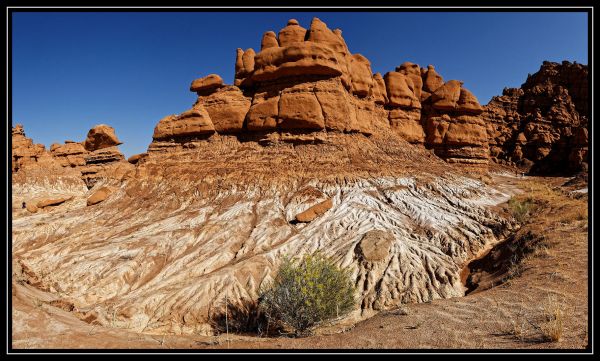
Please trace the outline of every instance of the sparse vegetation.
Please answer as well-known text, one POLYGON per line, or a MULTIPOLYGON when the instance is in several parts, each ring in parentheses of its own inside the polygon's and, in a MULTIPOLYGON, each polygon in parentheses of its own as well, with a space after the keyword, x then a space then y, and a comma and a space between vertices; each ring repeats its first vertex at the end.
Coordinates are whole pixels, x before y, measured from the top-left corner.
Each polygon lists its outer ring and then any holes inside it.
POLYGON ((559 342, 562 336, 564 327, 564 311, 562 303, 558 301, 557 296, 550 295, 543 306, 543 314, 546 322, 539 327, 546 341, 559 342))
POLYGON ((532 311, 526 312, 522 305, 516 313, 510 317, 509 323, 502 333, 513 336, 520 341, 523 342, 527 340, 539 342, 559 342, 563 335, 564 329, 565 315, 564 304, 559 301, 556 295, 550 294, 537 312, 532 311))
POLYGON ((296 336, 307 334, 316 326, 326 321, 346 315, 355 306, 354 289, 348 270, 339 268, 330 260, 319 253, 315 253, 296 260, 289 258, 285 259, 273 281, 260 291, 260 307, 267 316, 269 321, 280 322, 285 326, 292 328, 296 336))
POLYGON ((529 218, 534 208, 533 202, 531 198, 521 199, 516 197, 512 197, 508 202, 508 206, 510 210, 511 214, 515 220, 521 224, 525 223, 529 218))

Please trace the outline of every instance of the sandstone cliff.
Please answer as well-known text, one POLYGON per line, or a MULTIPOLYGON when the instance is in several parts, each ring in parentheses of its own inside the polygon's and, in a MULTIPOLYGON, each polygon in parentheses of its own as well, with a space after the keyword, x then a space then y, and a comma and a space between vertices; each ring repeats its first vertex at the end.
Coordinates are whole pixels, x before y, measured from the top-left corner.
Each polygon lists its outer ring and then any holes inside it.
POLYGON ((587 169, 588 157, 588 73, 587 66, 566 61, 560 64, 551 62, 544 62, 539 71, 533 75, 529 75, 525 83, 518 89, 504 89, 503 95, 494 97, 485 108, 482 117, 487 124, 492 159, 498 162, 521 166, 533 173, 552 174, 560 173, 568 174, 587 169))

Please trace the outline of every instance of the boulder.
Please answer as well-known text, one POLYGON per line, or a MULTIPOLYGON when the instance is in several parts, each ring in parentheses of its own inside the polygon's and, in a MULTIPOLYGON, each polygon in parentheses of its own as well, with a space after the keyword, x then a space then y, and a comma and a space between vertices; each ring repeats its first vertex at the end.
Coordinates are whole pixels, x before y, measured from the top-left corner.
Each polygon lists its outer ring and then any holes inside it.
POLYGON ((388 103, 388 99, 387 95, 386 86, 383 78, 380 73, 375 73, 373 76, 373 80, 372 95, 375 103, 382 105, 388 103))
POLYGON ((244 69, 247 74, 249 74, 253 72, 255 68, 255 55, 256 55, 255 51, 251 48, 250 48, 245 51, 244 52, 242 56, 242 61, 244 69))
POLYGON ((155 128, 154 132, 153 139, 164 139, 182 137, 198 136, 202 135, 211 134, 215 132, 214 126, 207 111, 202 107, 198 107, 187 111, 178 116, 172 115, 161 119, 155 128))
POLYGON ((309 208, 296 216, 296 222, 306 223, 310 222, 322 215, 327 211, 332 208, 333 204, 331 199, 328 199, 309 208))
POLYGON ((223 79, 219 75, 215 74, 208 75, 208 76, 194 80, 190 87, 190 91, 198 93, 208 93, 213 91, 223 86, 223 79))
POLYGON ((279 103, 278 122, 279 129, 295 129, 320 130, 325 127, 323 115, 320 104, 316 97, 312 86, 299 85, 285 90, 281 94, 279 103))
POLYGON ((86 151, 92 151, 115 146, 122 144, 118 139, 115 133, 114 128, 107 125, 101 124, 102 125, 97 125, 90 129, 85 140, 83 145, 86 151))
POLYGON ((107 187, 102 187, 91 195, 87 200, 87 206, 89 206, 94 205, 103 201, 106 200, 111 193, 111 190, 107 187))
POLYGON ((71 199, 73 197, 68 197, 70 198, 61 198, 43 199, 39 200, 36 205, 38 209, 40 208, 44 208, 50 206, 56 206, 61 204, 71 199))
POLYGON ((355 251, 362 260, 369 262, 379 262, 386 259, 390 251, 390 249, 394 241, 394 236, 389 232, 378 230, 371 230, 364 234, 357 246, 355 251))
POLYGON ((483 109, 479 103, 478 99, 470 92, 467 89, 461 88, 460 93, 459 99, 457 103, 457 111, 464 113, 473 114, 481 114, 483 111, 483 109))
POLYGON ((407 141, 414 144, 422 144, 425 139, 425 133, 422 125, 421 124, 421 113, 419 109, 403 109, 400 108, 396 109, 389 110, 389 120, 391 128, 394 131, 407 141))
POLYGON ((424 74, 423 85, 423 90, 430 94, 434 92, 441 87, 444 83, 443 79, 435 70, 434 65, 428 65, 427 70, 424 74))
POLYGON ((345 132, 356 132, 360 130, 356 113, 356 108, 354 107, 350 96, 342 84, 340 79, 330 79, 326 80, 315 82, 314 93, 321 107, 326 130, 345 132))
POLYGON ((247 130, 252 131, 261 131, 272 130, 276 128, 279 109, 279 94, 274 95, 268 92, 257 92, 254 96, 249 110, 247 116, 247 130))

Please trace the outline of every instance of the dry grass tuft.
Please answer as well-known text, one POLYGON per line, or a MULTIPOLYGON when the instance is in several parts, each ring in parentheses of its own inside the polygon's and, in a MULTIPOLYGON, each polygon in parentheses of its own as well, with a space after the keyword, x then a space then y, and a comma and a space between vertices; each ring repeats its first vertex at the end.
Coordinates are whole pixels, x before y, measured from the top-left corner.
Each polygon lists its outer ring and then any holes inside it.
POLYGON ((547 300, 543 305, 543 314, 546 322, 539 326, 545 340, 553 342, 559 342, 563 334, 564 328, 565 313, 563 304, 558 299, 555 295, 549 295, 547 300))

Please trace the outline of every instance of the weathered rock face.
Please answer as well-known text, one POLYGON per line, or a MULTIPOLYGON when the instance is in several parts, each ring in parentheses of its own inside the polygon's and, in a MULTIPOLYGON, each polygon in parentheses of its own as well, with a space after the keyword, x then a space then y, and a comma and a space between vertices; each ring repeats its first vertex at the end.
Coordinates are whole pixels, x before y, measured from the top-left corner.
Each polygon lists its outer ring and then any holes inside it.
POLYGON ((75 142, 66 140, 64 144, 52 144, 50 151, 53 157, 64 167, 73 167, 84 166, 86 163, 85 157, 88 153, 82 143, 75 142))
POLYGON ((311 42, 304 42, 300 43, 293 43, 285 47, 273 47, 263 50, 256 55, 255 60, 255 70, 252 76, 253 82, 262 81, 276 80, 283 77, 309 75, 338 76, 342 74, 342 69, 334 51, 325 45, 311 42))
POLYGON ((26 172, 31 179, 37 173, 43 178, 44 173, 51 177, 66 178, 77 177, 84 181, 89 189, 101 178, 121 180, 123 176, 133 169, 133 165, 126 162, 123 155, 117 147, 121 143, 116 136, 113 128, 107 125, 97 125, 88 132, 86 140, 82 142, 76 142, 68 140, 63 144, 53 143, 48 153, 41 144, 34 145, 31 139, 25 137, 22 126, 18 125, 13 129, 13 174, 18 176, 12 180, 20 182, 27 181, 18 175, 28 168, 33 168, 30 172, 26 172), (70 170, 65 172, 61 168, 70 170))
MULTIPOLYGON (((462 87, 462 81, 450 80, 437 88, 423 103, 423 114, 427 145, 434 149, 435 153, 449 162, 478 165, 484 165, 488 163, 489 155, 489 146, 485 123, 480 115, 483 110, 475 96, 462 87)), ((428 84, 427 89, 431 89, 428 84)))
POLYGON ((204 108, 208 114, 216 132, 225 134, 232 133, 238 133, 242 132, 245 118, 250 108, 251 102, 251 98, 246 97, 237 86, 225 86, 205 96, 199 96, 196 106, 204 108))
POLYGON ((127 160, 128 162, 132 164, 136 164, 146 157, 147 157, 148 154, 146 153, 140 153, 130 156, 127 160))
POLYGON ((372 95, 375 103, 383 105, 389 102, 387 95, 386 85, 384 80, 380 73, 375 73, 373 76, 373 80, 372 95))
POLYGON ((373 85, 373 77, 369 61, 363 56, 359 54, 353 54, 351 58, 350 69, 351 73, 352 89, 352 94, 357 96, 363 98, 367 96, 371 93, 371 89, 373 85))
POLYGON ((284 47, 294 43, 304 42, 306 36, 307 30, 299 25, 298 21, 294 19, 290 19, 287 24, 287 26, 280 31, 278 36, 278 40, 279 46, 284 47))
MULTIPOLYGON (((348 267, 357 287, 357 317, 365 317, 377 310, 391 309, 408 302, 427 302, 435 299, 461 296, 465 293, 460 277, 463 264, 498 239, 497 230, 506 228, 506 223, 486 208, 505 200, 510 196, 462 173, 463 168, 449 165, 421 147, 412 146, 393 132, 369 135, 332 131, 302 132, 304 143, 273 140, 273 145, 263 146, 260 141, 216 134, 168 158, 151 152, 136 168, 136 177, 120 186, 103 201, 87 207, 87 201, 96 189, 50 210, 43 209, 46 224, 41 225, 26 218, 39 216, 31 213, 14 221, 13 257, 32 273, 29 279, 74 305, 76 316, 103 325, 153 333, 211 334, 210 321, 227 298, 232 305, 242 302, 255 302, 262 284, 273 279, 285 255, 301 256, 319 250, 339 266, 348 267), (51 242, 42 242, 48 238, 48 222, 57 230, 51 242)), ((283 138, 289 132, 271 132, 283 138)), ((353 101, 370 103, 348 95, 353 101)))
POLYGON ((405 62, 400 66, 396 68, 396 72, 400 72, 400 73, 405 75, 412 81, 413 85, 413 92, 416 98, 420 100, 422 95, 423 81, 420 68, 418 65, 410 62, 405 62))
POLYGON ((444 82, 431 65, 426 70, 413 63, 406 62, 384 76, 372 73, 370 61, 360 54, 351 54, 339 30, 330 30, 324 22, 314 17, 309 29, 304 28, 293 18, 278 34, 270 30, 263 35, 260 51, 237 49, 234 86, 224 86, 221 78, 214 74, 193 81, 191 89, 200 95, 193 109, 178 116, 164 117, 156 126, 149 152, 166 154, 176 149, 194 147, 193 142, 207 139, 214 135, 233 134, 242 137, 265 135, 265 143, 270 142, 272 132, 292 132, 296 134, 278 138, 292 141, 306 138, 304 134, 318 131, 333 132, 357 132, 368 135, 393 131, 411 143, 424 145, 436 149, 436 154, 450 161, 484 165, 488 157, 486 135, 482 130, 479 115, 482 109, 476 98, 457 81, 444 82), (450 122, 439 125, 441 121, 427 119, 445 114, 451 116, 450 122), (442 136, 427 134, 426 129, 445 128, 442 136))
POLYGON ((422 71, 423 77, 423 89, 422 100, 425 100, 430 94, 434 92, 444 84, 443 78, 438 74, 437 74, 433 65, 429 65, 426 71, 422 71))
POLYGON ((34 165, 41 161, 48 160, 51 158, 45 148, 42 144, 34 144, 32 139, 26 137, 22 125, 18 124, 12 128, 12 172, 16 172, 25 166, 34 165))
MULTIPOLYGON (((256 302, 261 286, 272 279, 286 255, 300 256, 320 250, 339 266, 348 267, 356 286, 357 308, 362 317, 372 311, 395 308, 406 302, 422 302, 465 295, 460 273, 467 262, 504 236, 511 224, 486 208, 506 201, 512 194, 470 177, 473 169, 446 163, 485 165, 489 157, 488 131, 498 129, 514 138, 522 158, 533 143, 538 151, 556 146, 552 132, 537 132, 544 122, 521 128, 521 123, 503 123, 504 114, 487 127, 478 100, 456 80, 444 82, 431 65, 427 69, 406 62, 390 73, 372 75, 368 59, 349 52, 339 30, 331 30, 316 18, 307 31, 292 19, 278 34, 266 32, 259 52, 237 49, 234 86, 226 85, 215 75, 197 80, 190 88, 199 95, 191 110, 164 118, 157 124, 148 152, 125 159, 104 135, 88 147, 76 142, 53 145, 48 155, 57 168, 76 179, 47 182, 57 189, 51 195, 30 195, 44 188, 14 182, 13 212, 27 215, 13 221, 13 256, 36 284, 73 305, 72 312, 85 321, 143 332, 179 334, 210 334, 210 321, 224 303, 256 302), (102 179, 129 180, 114 187, 102 179), (49 242, 48 224, 52 224, 53 238, 49 242), (44 222, 31 222, 34 217, 44 217, 44 222), (433 148, 437 157, 423 147, 433 148)), ((33 170, 50 173, 36 166, 44 156, 17 126, 13 131, 17 152, 13 149, 13 181, 33 170)), ((572 131, 571 163, 587 158, 588 129, 580 127, 572 131)), ((499 113, 519 115, 521 98, 530 90, 508 91, 499 113)), ((547 112, 558 119, 571 112, 571 106, 550 106, 547 112)), ((499 135, 491 141, 499 155, 507 141, 499 135)), ((564 90, 551 88, 554 95, 567 99, 564 90)))
POLYGON ((556 173, 571 173, 587 168, 588 149, 587 132, 588 121, 587 66, 568 62, 558 63, 544 62, 539 71, 528 77, 526 82, 518 89, 504 89, 503 94, 492 98, 482 115, 487 124, 487 130, 490 141, 492 159, 497 162, 525 167, 533 173, 549 174, 556 173))

